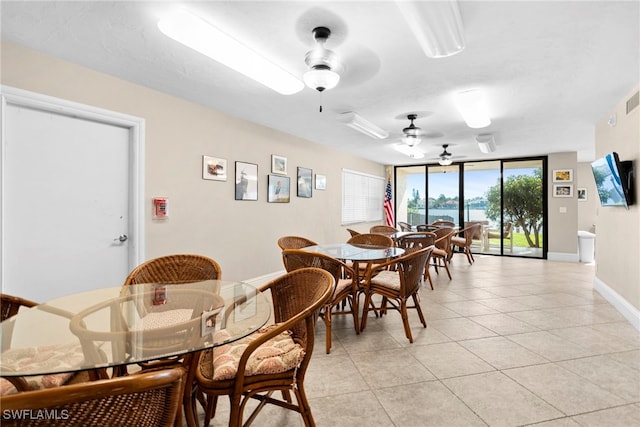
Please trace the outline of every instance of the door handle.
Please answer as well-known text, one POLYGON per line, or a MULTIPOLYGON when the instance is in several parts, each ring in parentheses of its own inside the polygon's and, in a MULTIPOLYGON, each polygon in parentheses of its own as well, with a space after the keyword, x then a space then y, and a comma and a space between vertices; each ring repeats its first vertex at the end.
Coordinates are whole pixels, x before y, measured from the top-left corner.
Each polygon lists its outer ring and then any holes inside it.
POLYGON ((128 236, 125 234, 121 235, 117 238, 113 240, 118 242, 122 243, 128 240, 128 236))

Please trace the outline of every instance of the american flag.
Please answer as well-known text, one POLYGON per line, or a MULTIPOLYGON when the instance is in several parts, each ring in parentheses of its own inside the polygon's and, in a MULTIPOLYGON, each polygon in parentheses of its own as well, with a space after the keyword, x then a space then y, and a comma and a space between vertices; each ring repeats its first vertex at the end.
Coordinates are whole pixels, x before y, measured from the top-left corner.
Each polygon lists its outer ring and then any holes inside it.
POLYGON ((394 211, 392 195, 391 177, 388 175, 384 201, 384 209, 385 215, 386 225, 390 226, 394 226, 394 211))

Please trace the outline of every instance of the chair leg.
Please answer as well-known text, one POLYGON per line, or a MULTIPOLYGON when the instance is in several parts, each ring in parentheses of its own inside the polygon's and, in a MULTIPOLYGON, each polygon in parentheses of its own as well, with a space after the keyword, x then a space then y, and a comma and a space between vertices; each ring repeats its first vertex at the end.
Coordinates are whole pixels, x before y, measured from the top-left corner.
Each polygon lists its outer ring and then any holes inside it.
POLYGON ((473 262, 470 250, 469 248, 465 248, 465 253, 468 260, 469 264, 473 264, 473 262))
POLYGON ((367 318, 368 316, 369 306, 371 303, 371 294, 367 292, 366 294, 365 292, 365 299, 363 305, 363 312, 361 322, 360 330, 363 331, 366 327, 367 318))
POLYGON ((312 415, 310 406, 307 399, 303 384, 302 382, 298 382, 296 387, 294 387, 294 391, 300 412, 302 416, 304 423, 306 427, 315 427, 315 422, 312 415))
POLYGON ((400 301, 400 312, 403 323, 404 328, 406 337, 408 338, 410 343, 413 343, 413 339, 409 324, 407 306, 407 301, 404 299, 400 301))
POLYGON ((242 400, 241 396, 237 396, 233 394, 229 396, 230 402, 230 408, 229 427, 242 427, 242 410, 245 402, 242 400))
POLYGON ((326 354, 330 354, 332 343, 332 336, 331 338, 332 330, 332 307, 328 304, 324 309, 324 319, 326 334, 325 344, 326 350, 326 354))
POLYGON ((351 307, 351 310, 354 321, 354 326, 356 334, 359 335, 360 333, 360 325, 358 315, 358 301, 357 292, 356 295, 352 295, 349 299, 349 303, 351 307))
POLYGON ((419 299, 416 293, 415 292, 412 296, 416 310, 418 314, 420 320, 424 328, 425 327, 426 329, 426 321, 425 319, 419 303, 419 299))

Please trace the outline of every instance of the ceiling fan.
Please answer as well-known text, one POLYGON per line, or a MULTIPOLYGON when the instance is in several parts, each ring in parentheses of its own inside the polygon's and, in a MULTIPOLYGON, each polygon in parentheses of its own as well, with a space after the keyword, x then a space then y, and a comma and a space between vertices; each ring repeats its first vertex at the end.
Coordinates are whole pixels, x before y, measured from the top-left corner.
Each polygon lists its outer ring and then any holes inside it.
POLYGON ((447 166, 452 164, 452 154, 447 151, 448 145, 449 144, 444 144, 443 146, 442 144, 443 150, 443 152, 439 154, 438 158, 440 158, 438 162, 440 165, 447 166))
POLYGON ((414 125, 414 122, 417 118, 417 114, 410 114, 406 117, 410 120, 410 125, 402 129, 402 142, 410 147, 414 147, 418 145, 422 142, 421 133, 421 128, 414 125))

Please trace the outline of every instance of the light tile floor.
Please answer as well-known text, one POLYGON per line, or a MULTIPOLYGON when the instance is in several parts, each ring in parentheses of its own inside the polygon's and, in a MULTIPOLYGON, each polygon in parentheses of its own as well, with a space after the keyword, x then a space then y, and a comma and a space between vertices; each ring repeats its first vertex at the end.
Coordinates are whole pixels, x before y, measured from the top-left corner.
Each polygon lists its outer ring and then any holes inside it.
MULTIPOLYGON (((640 426, 640 334, 606 301, 592 289, 594 265, 477 255, 475 264, 470 266, 463 255, 455 255, 452 265, 453 280, 449 281, 446 274, 434 275, 435 290, 421 289, 421 304, 429 326, 422 328, 414 311, 410 312, 414 344, 405 338, 399 314, 392 312, 382 318, 370 317, 366 330, 357 336, 348 316, 334 316, 333 348, 330 355, 324 353, 324 324, 318 321, 316 345, 305 383, 314 418, 318 426, 511 426, 534 425, 542 427, 577 426, 640 426)), ((303 426, 299 414, 268 406, 255 421, 256 426, 303 426)), ((218 412, 211 425, 222 426, 228 423, 227 399, 221 399, 218 412)))

